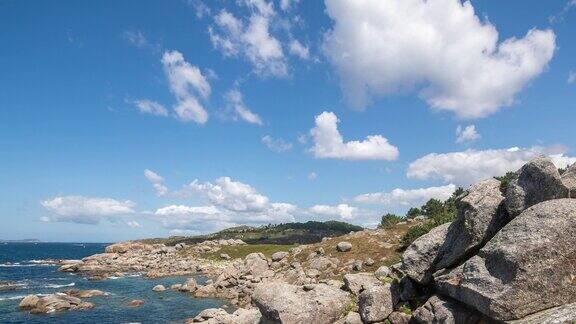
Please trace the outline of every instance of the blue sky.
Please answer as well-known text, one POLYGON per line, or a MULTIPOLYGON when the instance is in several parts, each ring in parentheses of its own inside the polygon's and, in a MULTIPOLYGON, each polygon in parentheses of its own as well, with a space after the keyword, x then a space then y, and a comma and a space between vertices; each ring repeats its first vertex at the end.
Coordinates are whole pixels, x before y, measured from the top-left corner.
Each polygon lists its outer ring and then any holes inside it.
POLYGON ((36 238, 55 241, 104 241, 207 232, 238 224, 262 224, 313 219, 337 219, 372 227, 383 212, 402 212, 430 198, 446 198, 456 187, 513 170, 538 154, 549 154, 560 168, 575 162, 576 78, 576 2, 572 0, 539 1, 377 0, 351 1, 240 0, 236 1, 0 1, 0 220, 0 239, 36 238))

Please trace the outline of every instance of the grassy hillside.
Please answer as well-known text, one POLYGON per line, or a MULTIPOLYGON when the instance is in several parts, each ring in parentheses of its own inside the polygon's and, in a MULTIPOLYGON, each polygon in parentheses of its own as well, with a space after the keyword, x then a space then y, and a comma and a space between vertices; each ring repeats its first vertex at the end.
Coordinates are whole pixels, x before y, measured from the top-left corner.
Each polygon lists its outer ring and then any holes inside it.
POLYGON ((249 244, 277 244, 281 245, 308 244, 319 242, 325 237, 331 237, 340 236, 355 231, 359 231, 363 229, 362 227, 338 221, 329 221, 323 222, 309 221, 305 223, 290 223, 257 227, 243 226, 229 228, 212 234, 195 236, 174 236, 167 238, 146 239, 141 241, 149 243, 163 243, 167 245, 174 245, 178 243, 185 243, 189 244, 198 243, 206 240, 223 239, 240 239, 249 244))

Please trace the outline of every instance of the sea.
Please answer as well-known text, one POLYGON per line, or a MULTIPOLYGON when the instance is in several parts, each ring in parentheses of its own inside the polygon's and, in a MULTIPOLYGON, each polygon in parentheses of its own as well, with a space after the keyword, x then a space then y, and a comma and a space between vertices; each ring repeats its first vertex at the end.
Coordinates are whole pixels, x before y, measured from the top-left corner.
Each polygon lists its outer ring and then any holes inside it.
MULTIPOLYGON (((215 307, 231 307, 225 300, 200 298, 194 298, 190 294, 169 290, 159 293, 151 291, 154 286, 160 284, 167 286, 185 281, 186 277, 175 277, 156 279, 146 279, 137 274, 100 281, 91 281, 79 275, 57 272, 58 267, 45 261, 51 259, 79 259, 94 254, 103 252, 106 244, 92 243, 0 243, 0 281, 15 282, 17 286, 16 290, 0 291, 0 323, 184 323, 185 319, 194 317, 202 310, 215 307), (67 311, 49 314, 33 314, 17 309, 22 297, 31 294, 54 294, 69 289, 96 289, 106 292, 107 296, 84 299, 96 305, 93 309, 80 311, 67 311), (127 302, 138 298, 145 302, 142 306, 135 308, 126 307, 127 302)), ((206 282, 206 278, 199 276, 195 278, 200 283, 206 282)))

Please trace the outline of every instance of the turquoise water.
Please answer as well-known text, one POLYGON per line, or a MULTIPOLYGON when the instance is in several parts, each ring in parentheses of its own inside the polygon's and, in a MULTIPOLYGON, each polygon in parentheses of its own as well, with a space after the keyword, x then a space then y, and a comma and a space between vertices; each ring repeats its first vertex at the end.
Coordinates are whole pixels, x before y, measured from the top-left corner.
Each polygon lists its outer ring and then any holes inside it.
MULTIPOLYGON (((12 281, 22 285, 15 291, 0 291, 0 323, 182 323, 184 319, 196 316, 203 309, 226 305, 225 301, 214 299, 195 299, 188 294, 168 290, 161 293, 152 292, 152 287, 158 284, 168 286, 175 283, 183 283, 186 278, 180 277, 149 280, 136 276, 100 281, 90 281, 78 275, 57 272, 57 266, 40 263, 40 260, 51 259, 80 259, 86 256, 104 251, 105 244, 38 243, 0 243, 0 281, 12 281), (31 314, 18 310, 18 305, 22 297, 29 294, 48 294, 71 289, 97 289, 110 293, 109 296, 96 297, 84 300, 96 304, 94 309, 83 311, 73 311, 42 315, 31 314), (125 304, 134 299, 141 299, 145 301, 144 305, 138 308, 129 308, 125 304)), ((201 283, 205 280, 200 277, 196 279, 201 283)))

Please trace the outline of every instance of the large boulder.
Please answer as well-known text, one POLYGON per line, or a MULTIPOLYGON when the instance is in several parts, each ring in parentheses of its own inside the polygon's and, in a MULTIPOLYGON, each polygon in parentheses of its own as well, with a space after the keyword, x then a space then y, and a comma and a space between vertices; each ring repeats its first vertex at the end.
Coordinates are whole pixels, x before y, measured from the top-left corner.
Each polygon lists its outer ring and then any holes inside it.
POLYGON ((575 163, 565 169, 567 170, 561 175, 561 179, 564 185, 567 189, 568 190, 569 198, 576 198, 576 163, 575 163))
POLYGON ((381 285, 373 286, 363 291, 359 294, 358 301, 359 313, 364 323, 372 323, 384 321, 394 310, 394 306, 398 301, 397 294, 393 293, 390 283, 385 285, 381 285))
POLYGON ((121 242, 110 245, 105 248, 105 252, 108 253, 125 253, 131 251, 143 250, 144 251, 151 251, 155 249, 153 245, 136 242, 126 241, 128 242, 121 242))
POLYGON ((478 323, 483 318, 478 313, 448 298, 435 295, 430 297, 426 303, 414 311, 412 317, 413 321, 411 322, 426 324, 432 323, 453 324, 465 323, 470 324, 478 323))
POLYGON ((245 272, 253 275, 254 276, 258 276, 262 275, 265 271, 269 269, 268 261, 265 256, 261 253, 249 253, 245 258, 244 262, 245 268, 245 272))
POLYGON ((357 273, 355 274, 345 274, 343 278, 344 282, 344 288, 348 291, 357 296, 364 290, 374 286, 382 285, 382 282, 375 277, 373 273, 357 273))
POLYGON ((337 288, 323 284, 319 284, 310 290, 306 290, 302 287, 279 282, 262 283, 257 286, 252 297, 252 301, 259 309, 264 319, 275 323, 279 322, 284 323, 315 323, 319 324, 328 323, 333 323, 339 319, 344 313, 350 301, 349 294, 337 288))
POLYGON ((554 199, 568 198, 568 190, 563 183, 558 170, 550 158, 542 156, 532 160, 523 166, 509 184, 506 190, 506 195, 505 204, 510 216, 515 217, 529 207, 541 202, 554 199))
POLYGON ((519 320, 509 321, 506 323, 513 324, 561 324, 576 323, 576 302, 571 304, 563 305, 542 311, 528 316, 519 320))
POLYGON ((272 261, 277 262, 281 261, 289 255, 289 253, 284 251, 278 251, 280 252, 275 252, 271 257, 272 261))
POLYGON ((458 263, 480 248, 496 234, 508 221, 508 215, 503 203, 504 197, 500 190, 500 181, 493 179, 489 179, 471 186, 466 195, 457 201, 458 214, 456 219, 449 227, 444 244, 440 248, 435 268, 440 269, 450 267, 458 263))
POLYGON ((409 246, 403 254, 400 270, 416 282, 422 284, 427 284, 431 282, 435 267, 435 263, 439 249, 444 244, 448 229, 451 223, 446 223, 433 229, 428 233, 420 237, 409 246))
POLYGON ((543 202, 526 210, 508 224, 473 257, 453 270, 435 275, 437 289, 442 293, 462 302, 497 320, 514 320, 556 306, 576 302, 576 248, 576 199, 560 199, 543 202))

